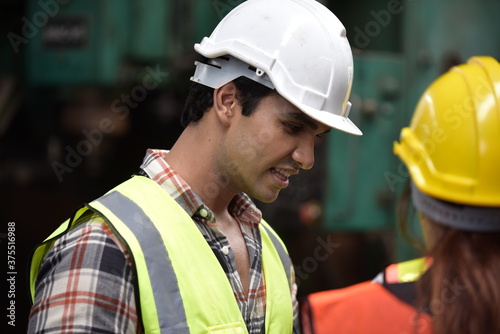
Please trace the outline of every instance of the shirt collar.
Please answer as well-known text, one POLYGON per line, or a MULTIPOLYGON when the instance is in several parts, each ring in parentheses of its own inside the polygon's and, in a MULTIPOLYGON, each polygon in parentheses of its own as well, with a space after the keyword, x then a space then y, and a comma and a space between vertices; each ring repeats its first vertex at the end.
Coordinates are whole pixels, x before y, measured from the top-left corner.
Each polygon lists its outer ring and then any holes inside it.
MULTIPOLYGON (((169 152, 168 150, 152 149, 148 149, 142 163, 141 168, 148 176, 151 179, 158 183, 191 217, 196 215, 210 222, 216 221, 211 211, 202 201, 199 197, 174 169, 166 162, 165 158, 169 152)), ((242 219, 242 222, 251 225, 259 223, 262 217, 261 211, 255 205, 248 195, 244 193, 239 193, 231 202, 228 209, 234 216, 242 219)))

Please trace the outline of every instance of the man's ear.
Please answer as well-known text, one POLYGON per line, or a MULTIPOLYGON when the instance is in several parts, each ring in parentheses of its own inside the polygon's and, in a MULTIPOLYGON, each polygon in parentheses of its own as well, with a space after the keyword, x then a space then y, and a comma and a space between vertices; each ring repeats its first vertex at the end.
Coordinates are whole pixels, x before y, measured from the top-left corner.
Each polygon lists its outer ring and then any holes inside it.
POLYGON ((215 90, 214 91, 213 99, 214 101, 214 108, 220 121, 227 127, 230 123, 232 118, 237 111, 240 106, 239 102, 237 98, 237 88, 233 82, 230 82, 215 90))

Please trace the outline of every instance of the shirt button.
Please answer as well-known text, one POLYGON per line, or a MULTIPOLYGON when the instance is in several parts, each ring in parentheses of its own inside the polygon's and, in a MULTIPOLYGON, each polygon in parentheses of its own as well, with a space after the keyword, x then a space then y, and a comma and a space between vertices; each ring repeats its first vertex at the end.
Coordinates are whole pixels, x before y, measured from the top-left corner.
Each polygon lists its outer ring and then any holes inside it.
POLYGON ((206 218, 208 215, 208 211, 206 209, 202 208, 201 210, 200 208, 199 214, 204 218, 206 218))
POLYGON ((228 246, 224 246, 223 248, 222 246, 222 252, 224 255, 228 255, 229 253, 229 248, 228 246))

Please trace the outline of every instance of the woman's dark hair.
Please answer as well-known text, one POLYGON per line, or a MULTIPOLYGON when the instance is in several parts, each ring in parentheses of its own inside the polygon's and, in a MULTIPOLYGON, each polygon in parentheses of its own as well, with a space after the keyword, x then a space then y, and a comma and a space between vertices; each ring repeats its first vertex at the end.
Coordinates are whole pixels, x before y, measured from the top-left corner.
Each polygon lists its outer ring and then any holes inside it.
MULTIPOLYGON (((181 125, 185 127, 192 122, 196 122, 200 120, 204 114, 213 104, 213 97, 214 89, 210 87, 197 83, 192 83, 188 95, 181 118, 181 125)), ((233 81, 238 91, 237 98, 242 107, 242 114, 245 116, 250 116, 263 98, 277 92, 276 91, 245 77, 239 77, 233 81)))
POLYGON ((485 333, 500 333, 500 319, 498 315, 500 311, 500 233, 480 233, 463 231, 448 227, 429 221, 428 226, 430 232, 441 236, 430 248, 428 254, 433 260, 433 264, 417 283, 418 301, 421 308, 427 308, 433 320, 434 334, 449 334, 462 333, 466 334, 485 333))
MULTIPOLYGON (((451 334, 500 333, 500 319, 498 315, 500 308, 500 232, 490 233, 483 233, 463 231, 436 223, 425 217, 427 233, 436 237, 424 255, 432 259, 432 265, 421 277, 417 282, 417 295, 418 311, 428 312, 432 319, 434 334, 451 334)), ((399 216, 401 220, 409 217, 408 213, 411 209, 411 196, 405 191, 402 200, 399 204, 399 216)))

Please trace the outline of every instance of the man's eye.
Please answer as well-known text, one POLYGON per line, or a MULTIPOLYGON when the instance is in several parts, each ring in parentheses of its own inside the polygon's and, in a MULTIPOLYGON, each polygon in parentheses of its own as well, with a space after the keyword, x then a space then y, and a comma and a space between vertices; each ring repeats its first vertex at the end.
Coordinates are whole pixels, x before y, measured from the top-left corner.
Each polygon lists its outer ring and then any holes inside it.
POLYGON ((300 131, 302 127, 293 123, 286 122, 282 123, 284 124, 288 131, 292 133, 296 133, 300 131))

